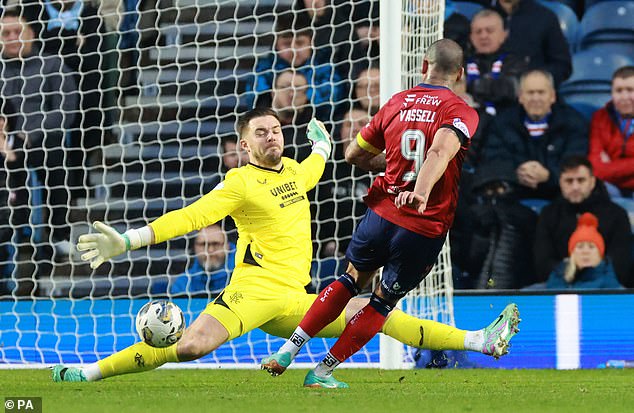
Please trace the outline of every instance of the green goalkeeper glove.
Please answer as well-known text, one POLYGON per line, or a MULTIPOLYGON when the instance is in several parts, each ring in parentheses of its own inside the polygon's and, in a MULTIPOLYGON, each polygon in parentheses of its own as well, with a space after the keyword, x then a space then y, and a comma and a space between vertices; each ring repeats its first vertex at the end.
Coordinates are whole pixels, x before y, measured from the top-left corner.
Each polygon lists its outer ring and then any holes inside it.
POLYGON ((80 236, 78 240, 77 247, 77 251, 88 251, 81 256, 82 260, 90 262, 90 268, 95 269, 105 261, 113 257, 121 254, 130 249, 130 241, 127 235, 118 233, 115 229, 101 222, 97 221, 92 226, 100 233, 92 234, 85 234, 80 236))
POLYGON ((322 156, 327 161, 330 157, 332 146, 331 138, 323 123, 315 118, 313 118, 309 123, 307 137, 312 142, 312 151, 322 156))

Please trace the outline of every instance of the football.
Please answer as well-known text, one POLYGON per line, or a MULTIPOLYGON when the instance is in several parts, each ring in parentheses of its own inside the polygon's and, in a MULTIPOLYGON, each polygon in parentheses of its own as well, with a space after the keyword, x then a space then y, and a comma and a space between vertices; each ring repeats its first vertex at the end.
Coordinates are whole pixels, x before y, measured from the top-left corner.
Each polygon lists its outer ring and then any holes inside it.
POLYGON ((180 308, 175 304, 166 300, 155 300, 144 305, 139 311, 136 318, 136 329, 141 339, 150 346, 157 347, 167 347, 177 342, 181 337, 185 328, 185 323, 184 316, 180 308))

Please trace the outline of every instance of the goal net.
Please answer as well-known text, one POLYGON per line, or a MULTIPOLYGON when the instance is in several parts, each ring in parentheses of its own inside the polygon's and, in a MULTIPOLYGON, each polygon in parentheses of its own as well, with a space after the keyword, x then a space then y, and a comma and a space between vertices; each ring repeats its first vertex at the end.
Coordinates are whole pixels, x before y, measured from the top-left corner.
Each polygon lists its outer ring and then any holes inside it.
MULTIPOLYGON (((235 146, 237 116, 255 105, 271 105, 282 115, 287 155, 301 160, 308 152, 304 128, 313 115, 324 121, 332 129, 335 153, 312 197, 314 253, 311 290, 320 291, 346 269, 343 255, 353 229, 364 213, 362 197, 373 177, 345 163, 342 149, 391 93, 417 83, 425 48, 442 34, 443 3, 437 0, 386 2, 371 1, 217 0, 94 1, 56 3, 8 1, 1 18, 0 119, 6 125, 0 135, 0 156, 3 160, 0 229, 0 367, 10 367, 93 362, 138 341, 133 323, 138 309, 150 299, 167 297, 179 304, 190 324, 226 283, 234 263, 235 228, 230 220, 221 221, 219 234, 211 230, 128 253, 92 271, 69 246, 98 219, 121 231, 141 226, 167 212, 185 206, 213 188, 228 170, 244 161, 235 146), (27 4, 15 9, 12 3, 27 4)), ((446 246, 438 264, 420 288, 405 299, 402 307, 410 313, 453 324, 451 267, 446 246)), ((205 358, 182 366, 253 367, 283 341, 257 330, 223 346, 205 358)), ((411 353, 401 346, 393 351, 377 338, 351 359, 350 366, 404 366, 411 362, 411 353), (399 360, 389 365, 383 361, 397 354, 399 360)), ((314 339, 298 360, 299 364, 319 361, 333 341, 314 339)))

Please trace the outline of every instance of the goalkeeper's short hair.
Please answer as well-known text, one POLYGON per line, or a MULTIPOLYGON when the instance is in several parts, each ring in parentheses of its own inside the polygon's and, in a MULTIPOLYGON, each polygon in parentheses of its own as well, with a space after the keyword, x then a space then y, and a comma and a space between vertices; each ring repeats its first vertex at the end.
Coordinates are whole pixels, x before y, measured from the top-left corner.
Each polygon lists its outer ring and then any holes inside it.
POLYGON ((241 139, 250 121, 253 119, 266 116, 274 116, 279 122, 280 119, 277 113, 273 109, 264 107, 260 107, 248 111, 243 114, 239 118, 237 122, 237 131, 240 138, 241 139))

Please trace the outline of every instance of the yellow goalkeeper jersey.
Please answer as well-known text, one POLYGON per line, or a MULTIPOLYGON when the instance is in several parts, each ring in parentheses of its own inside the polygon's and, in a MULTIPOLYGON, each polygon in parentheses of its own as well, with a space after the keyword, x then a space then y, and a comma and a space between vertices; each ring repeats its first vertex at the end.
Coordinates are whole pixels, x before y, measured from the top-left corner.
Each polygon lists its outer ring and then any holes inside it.
POLYGON ((294 288, 302 288, 310 282, 310 265, 312 257, 311 224, 310 208, 307 193, 318 183, 324 170, 325 162, 320 155, 312 154, 300 164, 289 158, 282 158, 283 166, 279 171, 256 166, 252 164, 230 170, 224 180, 211 191, 187 207, 167 213, 150 224, 154 232, 156 244, 210 225, 229 215, 234 219, 238 232, 236 267, 232 280, 237 282, 241 276, 252 276, 253 271, 240 271, 241 268, 258 266, 266 270, 261 275, 269 281, 294 288))

